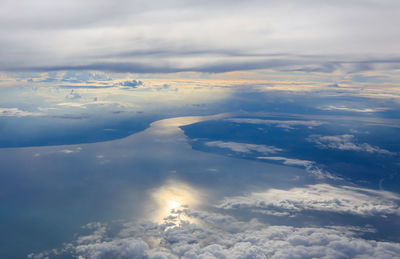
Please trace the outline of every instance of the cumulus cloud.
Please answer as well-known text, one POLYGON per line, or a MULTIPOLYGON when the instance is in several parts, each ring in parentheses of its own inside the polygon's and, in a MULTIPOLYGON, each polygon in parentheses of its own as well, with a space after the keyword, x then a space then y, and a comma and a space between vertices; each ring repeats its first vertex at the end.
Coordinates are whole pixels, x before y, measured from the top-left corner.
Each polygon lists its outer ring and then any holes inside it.
POLYGON ((268 125, 273 125, 277 127, 288 129, 293 129, 293 126, 298 126, 315 127, 324 124, 324 122, 312 120, 307 121, 305 120, 268 120, 253 118, 231 118, 225 120, 237 123, 258 124, 263 125, 261 124, 268 125))
POLYGON ((283 157, 268 157, 265 156, 256 158, 260 159, 274 161, 281 161, 284 165, 304 167, 308 173, 314 176, 319 179, 324 179, 341 180, 342 178, 333 175, 328 172, 325 171, 318 167, 316 163, 312 161, 296 159, 283 157))
POLYGON ((380 148, 376 146, 372 146, 367 143, 356 143, 356 139, 354 135, 346 134, 342 135, 331 136, 311 135, 306 139, 310 142, 315 143, 317 147, 324 149, 335 149, 349 151, 357 151, 387 155, 395 155, 396 153, 388 151, 388 150, 380 148))
POLYGON ((154 223, 142 221, 136 223, 130 222, 123 223, 117 228, 110 225, 95 223, 88 225, 92 232, 82 236, 78 236, 76 240, 67 244, 61 249, 55 249, 36 254, 29 254, 28 258, 42 258, 67 255, 79 258, 97 259, 106 258, 241 258, 293 258, 294 254, 298 258, 362 258, 366 257, 383 258, 395 258, 400 252, 400 244, 398 243, 369 240, 362 239, 356 235, 360 230, 355 231, 351 228, 341 227, 307 227, 273 226, 261 223, 256 220, 240 221, 231 216, 215 213, 185 209, 175 213, 174 218, 190 218, 197 223, 181 220, 174 223, 168 219, 163 223, 154 223))
POLYGON ((326 184, 317 184, 304 187, 293 188, 288 190, 271 189, 265 192, 255 192, 245 196, 241 196, 225 198, 218 206, 219 208, 228 209, 250 208, 271 211, 294 213, 305 211, 321 211, 345 214, 350 214, 362 216, 383 216, 393 214, 400 215, 400 208, 397 204, 400 199, 398 195, 383 191, 374 191, 369 189, 346 186, 337 187, 326 184))
POLYGON ((211 142, 206 142, 205 145, 212 147, 217 147, 222 148, 229 149, 235 152, 244 153, 250 153, 254 151, 266 154, 273 154, 284 150, 273 146, 269 146, 263 145, 253 144, 234 142, 213 141, 209 141, 211 142))

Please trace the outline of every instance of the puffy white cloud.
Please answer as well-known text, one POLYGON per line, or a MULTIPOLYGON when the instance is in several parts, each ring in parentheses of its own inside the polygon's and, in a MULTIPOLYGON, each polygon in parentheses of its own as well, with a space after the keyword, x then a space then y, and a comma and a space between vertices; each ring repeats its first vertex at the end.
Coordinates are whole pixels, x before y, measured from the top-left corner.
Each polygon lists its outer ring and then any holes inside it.
POLYGON ((257 124, 272 125, 274 125, 277 127, 289 129, 293 129, 293 126, 300 126, 313 127, 322 125, 324 122, 312 120, 269 120, 253 118, 231 118, 225 120, 237 123, 257 124))
POLYGON ((92 243, 84 245, 79 245, 75 247, 75 253, 82 257, 80 258, 142 258, 146 258, 147 254, 148 246, 145 242, 139 239, 129 238, 125 238, 123 239, 116 239, 111 241, 107 241, 96 243, 92 243))
POLYGON ((355 143, 356 140, 354 135, 344 134, 345 135, 328 136, 312 135, 307 138, 308 141, 316 144, 318 148, 327 149, 333 149, 353 151, 360 151, 364 152, 381 154, 388 155, 395 155, 396 153, 388 151, 388 150, 373 146, 367 143, 355 143))
POLYGON ((393 214, 400 214, 400 207, 398 206, 399 196, 395 194, 383 191, 374 191, 369 189, 346 186, 337 187, 326 184, 318 184, 314 185, 309 185, 305 187, 298 187, 287 190, 275 189, 270 189, 265 192, 255 192, 245 196, 241 196, 225 198, 218 206, 219 208, 228 209, 253 208, 254 209, 265 209, 269 211, 296 213, 304 211, 321 211, 345 214, 351 214, 363 216, 383 216, 393 214))
MULTIPOLYGON (((223 258, 294 258, 351 258, 395 258, 400 252, 400 243, 362 239, 363 234, 375 233, 376 229, 369 225, 343 225, 321 226, 304 224, 303 226, 271 225, 255 219, 240 220, 229 214, 232 208, 241 208, 244 213, 252 212, 256 206, 262 212, 267 206, 273 210, 278 207, 284 211, 299 211, 307 209, 350 213, 360 216, 376 216, 392 214, 398 218, 399 208, 395 202, 400 202, 400 196, 394 193, 347 186, 335 187, 324 184, 286 190, 272 189, 264 193, 253 193, 246 196, 226 197, 218 206, 218 213, 199 209, 193 210, 184 201, 178 206, 173 206, 161 221, 149 221, 148 217, 131 221, 114 221, 108 224, 97 222, 90 223, 82 227, 82 234, 77 234, 72 242, 64 244, 62 248, 50 250, 35 254, 28 254, 29 258, 40 259, 38 258, 68 257, 94 259, 111 258, 223 258)), ((178 194, 168 186, 159 190, 156 200, 163 199, 165 204, 169 203, 168 193, 178 194)))
POLYGON ((273 154, 284 150, 273 146, 269 146, 263 145, 253 144, 234 142, 213 141, 209 141, 211 142, 206 142, 205 145, 212 147, 216 147, 229 149, 236 152, 245 153, 250 153, 254 151, 266 154, 273 154))
POLYGON ((256 220, 240 221, 231 216, 201 211, 191 211, 186 209, 178 212, 176 217, 186 216, 194 219, 196 223, 185 221, 170 223, 131 222, 122 224, 119 232, 115 233, 110 225, 105 233, 105 224, 93 224, 93 233, 86 236, 95 236, 95 238, 90 238, 78 236, 77 240, 65 245, 62 249, 43 252, 39 254, 30 254, 28 258, 39 258, 52 257, 56 255, 70 255, 80 258, 96 259, 107 258, 225 258, 291 258, 341 258, 395 258, 400 252, 400 243, 384 242, 361 239, 351 227, 306 227, 272 226, 261 223, 256 220), (79 240, 92 241, 81 244, 79 240))

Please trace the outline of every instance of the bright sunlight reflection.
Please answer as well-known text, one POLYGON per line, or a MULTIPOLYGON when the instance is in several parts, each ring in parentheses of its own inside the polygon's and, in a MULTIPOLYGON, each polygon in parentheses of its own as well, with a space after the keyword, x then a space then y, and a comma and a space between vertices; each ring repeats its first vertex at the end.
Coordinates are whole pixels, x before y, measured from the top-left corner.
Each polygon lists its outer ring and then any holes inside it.
POLYGON ((199 192, 192 187, 188 185, 181 182, 170 181, 155 191, 152 195, 157 205, 156 212, 153 219, 158 222, 163 222, 166 218, 171 217, 177 217, 177 220, 189 220, 182 218, 183 216, 178 212, 187 208, 194 208, 199 205, 201 200, 199 192))

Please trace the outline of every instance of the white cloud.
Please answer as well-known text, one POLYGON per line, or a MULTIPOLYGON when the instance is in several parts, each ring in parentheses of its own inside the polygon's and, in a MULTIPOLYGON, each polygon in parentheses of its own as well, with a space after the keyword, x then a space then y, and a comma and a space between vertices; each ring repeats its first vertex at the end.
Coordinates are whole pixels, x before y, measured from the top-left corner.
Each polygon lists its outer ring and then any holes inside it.
POLYGON ((78 152, 79 152, 83 149, 80 147, 78 147, 74 149, 65 149, 57 151, 60 153, 69 154, 70 154, 78 152))
POLYGON ((383 191, 375 191, 367 189, 347 186, 336 187, 326 184, 317 184, 304 187, 293 188, 288 190, 272 189, 265 192, 258 192, 252 193, 246 196, 241 196, 226 198, 218 205, 219 208, 228 209, 253 208, 254 209, 264 209, 281 212, 297 213, 303 211, 321 211, 345 214, 351 214, 363 216, 383 216, 392 214, 396 214, 400 215, 400 207, 396 204, 400 199, 398 195, 383 191))
POLYGON ((21 110, 18 108, 0 108, 0 116, 11 117, 17 117, 36 116, 45 116, 45 114, 44 113, 36 112, 32 112, 21 110))
POLYGON ((344 134, 345 135, 328 136, 312 135, 307 138, 308 141, 316 144, 318 148, 327 149, 336 149, 340 150, 359 151, 371 153, 383 154, 388 155, 395 155, 396 153, 388 151, 389 150, 378 148, 380 147, 372 146, 367 143, 355 143, 356 140, 354 135, 344 134))
POLYGON ((283 164, 287 165, 302 166, 306 167, 314 164, 314 162, 306 160, 294 159, 287 158, 283 157, 256 157, 259 159, 271 160, 276 161, 283 161, 283 164))
POLYGON ((274 125, 278 127, 289 129, 293 129, 293 126, 298 126, 315 127, 324 124, 324 122, 312 120, 307 121, 305 120, 269 120, 250 118, 230 118, 232 119, 227 119, 225 120, 237 123, 258 124, 270 125, 274 125))
POLYGON ((92 233, 85 236, 78 236, 75 241, 65 245, 63 249, 56 249, 36 254, 30 254, 28 258, 37 258, 54 257, 54 255, 68 255, 80 258, 96 259, 111 258, 249 258, 298 258, 395 258, 400 252, 400 243, 386 242, 362 239, 357 235, 363 228, 327 227, 306 227, 272 226, 261 223, 256 220, 240 221, 231 216, 201 211, 191 211, 187 209, 179 212, 175 217, 189 217, 198 223, 190 223, 186 221, 181 221, 174 223, 168 220, 160 224, 141 221, 136 223, 130 222, 122 224, 119 232, 109 226, 97 223, 92 224, 92 233))
POLYGON ((354 108, 343 106, 335 106, 331 105, 331 106, 322 107, 319 109, 324 110, 333 110, 344 111, 353 112, 368 113, 372 113, 385 111, 389 109, 390 108, 354 108))
POLYGON ((321 179, 326 179, 326 178, 334 180, 341 180, 342 178, 333 175, 328 172, 325 171, 318 167, 315 162, 306 160, 295 159, 291 158, 281 157, 268 157, 262 156, 264 157, 256 157, 259 159, 275 161, 282 161, 283 165, 296 166, 300 166, 305 168, 308 173, 315 176, 316 178, 321 179))
POLYGON ((217 147, 222 148, 229 149, 236 152, 245 153, 250 153, 254 151, 266 154, 271 154, 276 153, 282 151, 282 149, 272 146, 261 145, 255 144, 251 144, 235 142, 212 141, 211 141, 210 142, 206 142, 205 145, 212 147, 217 147))
POLYGON ((59 106, 68 107, 85 108, 86 108, 86 105, 84 103, 70 102, 66 102, 62 103, 58 103, 57 105, 59 106))
POLYGON ((79 236, 76 241, 78 245, 82 245, 100 242, 103 238, 107 230, 107 228, 106 224, 103 224, 99 222, 92 222, 82 227, 82 229, 87 229, 92 231, 90 235, 79 236))

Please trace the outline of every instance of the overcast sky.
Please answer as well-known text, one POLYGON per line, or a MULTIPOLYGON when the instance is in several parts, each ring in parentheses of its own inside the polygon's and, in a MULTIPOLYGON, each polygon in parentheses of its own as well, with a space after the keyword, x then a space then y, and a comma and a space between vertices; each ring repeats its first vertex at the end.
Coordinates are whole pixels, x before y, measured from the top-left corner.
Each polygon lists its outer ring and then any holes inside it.
POLYGON ((0 9, 0 71, 46 71, 75 69, 120 72, 157 73, 186 71, 217 72, 256 69, 269 69, 331 72, 341 69, 351 72, 371 69, 375 67, 400 68, 400 40, 399 19, 400 0, 313 0, 293 1, 289 0, 275 1, 263 0, 235 1, 219 1, 169 0, 165 1, 91 0, 36 0, 3 0, 0 9))

